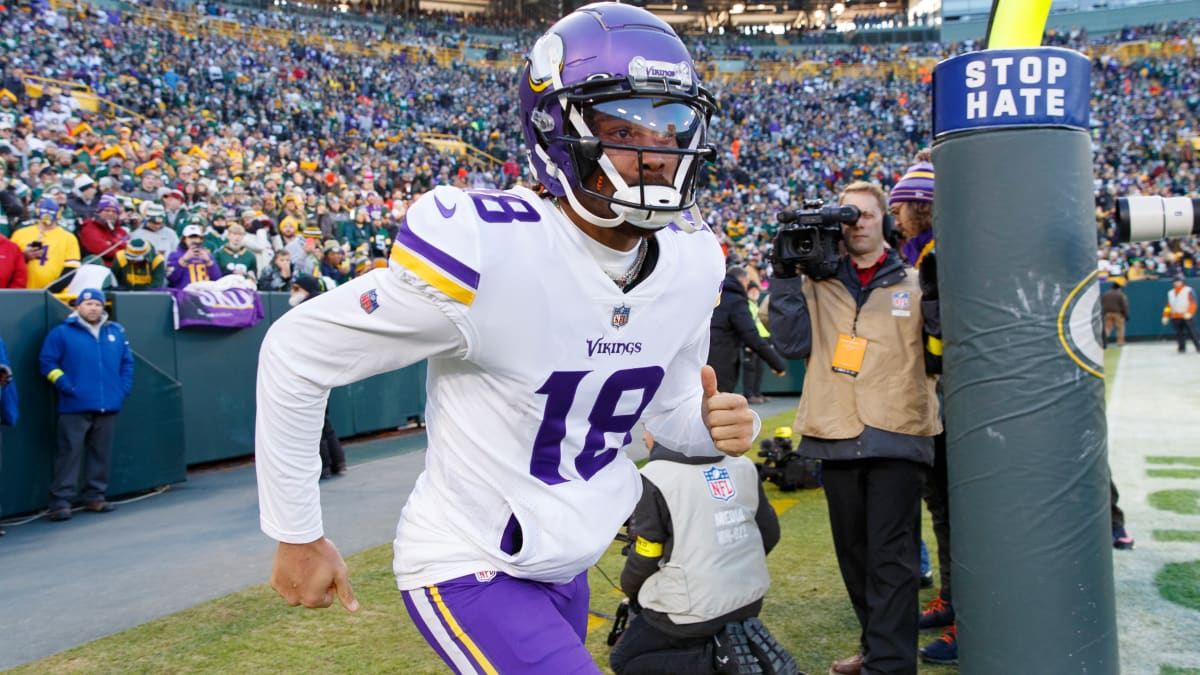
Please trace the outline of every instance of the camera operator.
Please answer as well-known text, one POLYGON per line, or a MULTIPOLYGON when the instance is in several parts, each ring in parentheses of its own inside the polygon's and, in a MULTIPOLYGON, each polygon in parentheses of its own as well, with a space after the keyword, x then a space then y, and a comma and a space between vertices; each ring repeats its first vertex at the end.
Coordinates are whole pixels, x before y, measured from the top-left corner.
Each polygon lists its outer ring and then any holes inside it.
POLYGON ((800 455, 822 460, 822 474, 836 553, 845 585, 861 627, 861 653, 833 663, 830 673, 916 673, 919 569, 919 510, 925 473, 933 458, 933 437, 942 430, 932 373, 940 371, 940 327, 935 309, 925 303, 916 272, 904 265, 896 251, 885 246, 886 196, 876 184, 855 181, 843 190, 839 205, 856 207, 858 216, 851 224, 844 208, 837 217, 845 250, 818 260, 789 254, 802 249, 786 239, 796 235, 785 226, 777 236, 772 259, 775 275, 768 318, 774 342, 784 357, 805 359, 807 366, 801 399, 793 427, 801 436, 800 455))
POLYGON ((689 457, 656 443, 648 432, 644 440, 650 449, 650 460, 641 470, 644 490, 629 523, 631 543, 620 581, 635 613, 610 654, 610 664, 617 675, 661 675, 669 672, 696 675, 746 672, 799 673, 795 662, 757 618, 770 582, 765 558, 781 537, 776 513, 766 497, 753 462, 745 457, 689 457))

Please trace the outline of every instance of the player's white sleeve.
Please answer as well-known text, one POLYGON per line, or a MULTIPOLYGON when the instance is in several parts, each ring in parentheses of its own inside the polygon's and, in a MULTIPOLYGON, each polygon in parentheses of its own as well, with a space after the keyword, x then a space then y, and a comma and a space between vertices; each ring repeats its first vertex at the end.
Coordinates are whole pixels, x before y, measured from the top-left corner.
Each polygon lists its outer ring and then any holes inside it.
POLYGON ((318 448, 329 389, 407 366, 426 358, 463 354, 467 344, 455 322, 448 317, 454 310, 423 288, 417 288, 398 269, 375 270, 291 309, 271 327, 261 347, 258 370, 255 450, 260 509, 260 529, 270 537, 286 543, 308 543, 323 536, 318 483, 321 467, 318 448))
MULTIPOLYGON (((711 456, 724 454, 715 447, 709 431, 702 418, 702 404, 703 392, 700 379, 701 368, 705 365, 709 347, 709 332, 706 325, 698 334, 697 339, 676 355, 666 369, 664 380, 658 394, 643 416, 646 429, 654 436, 655 441, 672 450, 691 456, 711 456)), ((751 411, 754 416, 754 437, 758 435, 761 428, 761 421, 756 412, 751 411)))

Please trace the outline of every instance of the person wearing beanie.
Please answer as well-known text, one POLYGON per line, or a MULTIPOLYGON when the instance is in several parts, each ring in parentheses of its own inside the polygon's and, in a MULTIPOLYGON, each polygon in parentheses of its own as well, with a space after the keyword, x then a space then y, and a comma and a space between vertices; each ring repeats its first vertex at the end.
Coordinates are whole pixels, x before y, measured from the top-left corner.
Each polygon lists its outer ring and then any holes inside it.
POLYGON ((165 259, 148 240, 140 237, 132 237, 123 251, 118 251, 114 259, 112 271, 119 290, 134 291, 162 288, 166 287, 166 270, 165 259))
POLYGON ((39 356, 39 371, 57 390, 58 409, 57 440, 49 498, 49 521, 70 520, 77 497, 84 510, 96 513, 110 512, 115 508, 106 498, 116 417, 133 386, 133 357, 123 326, 108 319, 103 291, 87 287, 78 294, 75 311, 46 335, 39 356))
MULTIPOLYGON (((936 596, 922 608, 918 623, 920 630, 941 628, 945 629, 940 637, 921 648, 919 653, 922 661, 945 664, 958 663, 957 637, 951 582, 952 567, 946 456, 946 433, 944 429, 934 437, 934 460, 926 479, 923 497, 931 516, 937 546, 940 587, 936 596)), ((929 149, 919 151, 915 162, 893 188, 889 196, 888 204, 902 238, 901 253, 907 262, 918 271, 923 297, 937 300, 935 243, 932 222, 935 176, 929 149)))
POLYGON ((186 226, 195 222, 188 209, 184 208, 184 195, 182 191, 177 189, 169 189, 162 195, 162 204, 165 211, 165 219, 168 226, 177 234, 181 233, 186 226))
POLYGON ((302 274, 317 277, 322 277, 323 252, 319 226, 308 225, 303 228, 303 237, 298 237, 303 243, 302 258, 298 259, 293 255, 293 260, 296 260, 297 271, 302 274))
POLYGON ((80 221, 95 217, 101 196, 93 179, 84 173, 74 178, 73 187, 67 198, 67 205, 80 221))
POLYGON ((35 211, 36 223, 19 229, 13 233, 11 240, 21 249, 27 267, 27 287, 33 289, 46 288, 57 293, 69 284, 70 278, 67 274, 80 266, 80 246, 76 236, 61 227, 58 217, 61 207, 54 197, 43 197, 38 203, 35 211))
POLYGON ((346 259, 346 253, 339 242, 331 239, 325 242, 322 247, 322 256, 320 265, 321 277, 325 279, 331 279, 339 285, 346 282, 352 277, 353 273, 346 259))
POLYGON ((79 241, 83 253, 102 259, 105 265, 111 267, 116 253, 124 248, 129 233, 120 221, 120 216, 123 210, 120 201, 112 195, 105 194, 98 201, 96 217, 84 220, 79 232, 79 241))
POLYGON ((302 276, 293 280, 291 286, 291 294, 289 298, 289 305, 293 307, 298 305, 319 295, 325 291, 325 287, 320 278, 309 276, 302 276))
POLYGON ((175 250, 180 242, 179 235, 172 229, 166 225, 165 211, 164 207, 156 202, 142 202, 138 208, 141 218, 140 226, 130 233, 130 238, 141 238, 150 243, 158 253, 168 253, 175 250))
POLYGON ((319 262, 318 258, 312 255, 312 248, 308 242, 310 238, 301 235, 303 227, 302 221, 292 216, 284 216, 279 222, 279 233, 273 246, 274 250, 285 250, 289 252, 294 270, 298 275, 313 276, 319 262))
POLYGON ((907 263, 918 270, 925 255, 933 249, 932 210, 934 190, 934 169, 932 163, 920 157, 927 156, 928 151, 922 151, 918 156, 918 161, 910 167, 892 189, 888 201, 889 210, 895 219, 898 230, 903 239, 901 253, 907 263))

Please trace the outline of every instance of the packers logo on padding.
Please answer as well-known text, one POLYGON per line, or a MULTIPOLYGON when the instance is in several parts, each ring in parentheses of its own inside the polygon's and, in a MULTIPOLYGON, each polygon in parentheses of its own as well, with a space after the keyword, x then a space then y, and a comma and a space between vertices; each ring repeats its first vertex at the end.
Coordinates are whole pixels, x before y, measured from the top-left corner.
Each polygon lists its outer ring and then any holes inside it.
POLYGON ((1100 293, 1097 279, 1098 271, 1093 271, 1074 288, 1063 302, 1057 321, 1059 339, 1068 356, 1085 371, 1094 376, 1103 378, 1103 348, 1101 344, 1102 329, 1099 307, 1100 293))

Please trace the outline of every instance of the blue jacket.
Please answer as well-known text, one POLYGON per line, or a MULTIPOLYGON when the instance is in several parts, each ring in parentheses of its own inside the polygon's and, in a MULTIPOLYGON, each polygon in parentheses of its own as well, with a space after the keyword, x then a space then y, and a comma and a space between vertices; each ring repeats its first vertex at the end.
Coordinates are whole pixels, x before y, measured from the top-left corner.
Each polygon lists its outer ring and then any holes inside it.
POLYGON ((77 315, 73 314, 61 324, 53 328, 44 340, 39 357, 40 371, 58 390, 59 413, 102 412, 115 412, 121 409, 124 399, 131 391, 133 380, 133 356, 123 329, 119 324, 107 320, 100 326, 98 340, 77 315))
MULTIPOLYGON (((17 389, 14 379, 5 386, 0 388, 0 425, 16 426, 18 415, 17 389)), ((7 367, 11 370, 11 364, 3 341, 0 339, 0 366, 7 367)))

